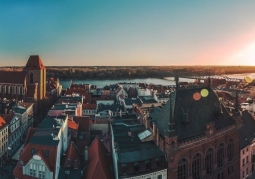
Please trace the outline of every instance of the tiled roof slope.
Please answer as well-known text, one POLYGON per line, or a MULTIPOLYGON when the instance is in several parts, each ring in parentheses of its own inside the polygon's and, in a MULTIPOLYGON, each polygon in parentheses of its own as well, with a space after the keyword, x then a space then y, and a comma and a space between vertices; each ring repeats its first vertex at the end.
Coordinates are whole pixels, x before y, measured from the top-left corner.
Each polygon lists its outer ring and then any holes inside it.
POLYGON ((0 116, 0 130, 4 128, 7 124, 4 119, 0 116))
POLYGON ((68 166, 73 164, 68 164, 68 160, 72 161, 70 162, 72 163, 77 160, 78 161, 80 161, 81 156, 78 149, 73 142, 71 142, 65 153, 65 155, 63 159, 63 165, 66 167, 70 167, 68 166))
POLYGON ((84 176, 83 179, 112 179, 114 178, 114 174, 113 171, 110 170, 110 167, 112 167, 112 161, 110 155, 108 155, 108 151, 107 150, 102 143, 98 137, 96 137, 90 147, 88 153, 88 162, 87 171, 84 176))
POLYGON ((42 61, 39 56, 40 55, 31 55, 28 60, 26 66, 25 65, 24 70, 37 70, 46 69, 42 62, 42 61))
POLYGON ((245 147, 250 144, 251 144, 255 137, 255 130, 254 132, 255 126, 255 121, 251 115, 246 109, 242 114, 242 124, 240 131, 240 149, 241 149, 245 147))
POLYGON ((220 103, 218 98, 214 92, 211 88, 205 88, 209 91, 209 95, 206 97, 202 97, 198 100, 194 100, 193 97, 194 93, 200 93, 203 88, 194 88, 190 89, 180 89, 176 91, 171 93, 171 98, 162 109, 155 107, 154 108, 153 112, 150 113, 150 117, 156 121, 157 126, 160 130, 160 134, 164 136, 167 135, 168 128, 169 124, 170 114, 170 101, 172 105, 172 118, 175 124, 174 127, 178 135, 178 140, 181 140, 204 134, 205 132, 207 122, 214 122, 216 129, 229 125, 234 123, 234 121, 223 105, 220 103))
POLYGON ((14 72, 4 71, 0 71, 0 83, 11 83, 20 84, 24 84, 27 74, 27 72, 14 72))

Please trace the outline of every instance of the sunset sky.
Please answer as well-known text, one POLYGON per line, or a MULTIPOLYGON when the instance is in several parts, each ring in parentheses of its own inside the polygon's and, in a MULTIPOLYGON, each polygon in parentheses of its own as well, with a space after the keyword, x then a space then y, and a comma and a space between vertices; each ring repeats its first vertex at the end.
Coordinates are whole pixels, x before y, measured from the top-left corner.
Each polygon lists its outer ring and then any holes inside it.
POLYGON ((73 1, 49 0, 0 0, 0 66, 24 66, 30 55, 39 54, 45 66, 59 65, 84 66, 123 66, 130 65, 134 66, 147 65, 157 66, 182 65, 255 65, 255 0, 242 1, 238 0, 217 0, 213 1, 205 0, 194 0, 190 1, 184 0, 113 0, 109 1, 103 0, 77 0, 73 1))

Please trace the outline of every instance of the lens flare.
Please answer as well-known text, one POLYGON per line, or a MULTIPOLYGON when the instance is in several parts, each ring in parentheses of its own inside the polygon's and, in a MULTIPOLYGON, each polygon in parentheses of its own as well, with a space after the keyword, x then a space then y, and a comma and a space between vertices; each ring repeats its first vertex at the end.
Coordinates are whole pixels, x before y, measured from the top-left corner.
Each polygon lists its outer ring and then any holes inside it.
POLYGON ((249 76, 247 76, 246 75, 245 80, 247 83, 251 83, 253 80, 254 79, 249 76))
POLYGON ((209 95, 209 91, 206 89, 202 89, 201 92, 201 96, 203 97, 207 97, 209 95))
POLYGON ((200 100, 201 96, 199 92, 197 92, 193 94, 193 99, 197 101, 200 100))

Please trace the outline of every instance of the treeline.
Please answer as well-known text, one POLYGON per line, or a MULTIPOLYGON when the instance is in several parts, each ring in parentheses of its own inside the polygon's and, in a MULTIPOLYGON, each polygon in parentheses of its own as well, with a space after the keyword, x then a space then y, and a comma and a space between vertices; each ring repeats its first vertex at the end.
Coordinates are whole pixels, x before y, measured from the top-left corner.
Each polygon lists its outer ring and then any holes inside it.
MULTIPOLYGON (((222 75, 244 73, 255 73, 255 66, 125 66, 127 67, 121 66, 78 66, 68 67, 54 66, 56 67, 50 66, 52 67, 47 67, 47 78, 52 77, 62 79, 117 79, 140 78, 160 78, 173 76, 177 73, 179 76, 200 75, 222 75)), ((23 67, 1 67, 0 70, 9 71, 21 71, 23 67)))
POLYGON ((176 74, 180 76, 199 75, 222 75, 244 73, 255 73, 255 66, 185 66, 142 66, 130 66, 126 67, 120 66, 115 67, 107 66, 98 66, 96 67, 47 67, 47 76, 56 78, 65 79, 107 79, 142 78, 160 78, 172 76, 176 74))

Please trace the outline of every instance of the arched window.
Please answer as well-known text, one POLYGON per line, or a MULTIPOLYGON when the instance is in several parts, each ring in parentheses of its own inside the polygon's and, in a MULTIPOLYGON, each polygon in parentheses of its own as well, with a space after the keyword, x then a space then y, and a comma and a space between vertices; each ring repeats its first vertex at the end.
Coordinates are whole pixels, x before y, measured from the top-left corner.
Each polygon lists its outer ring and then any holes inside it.
POLYGON ((33 73, 30 73, 30 83, 33 83, 33 73))
POLYGON ((233 143, 233 139, 230 139, 227 147, 227 153, 228 161, 232 161, 234 153, 233 143))
POLYGON ((212 169, 213 159, 213 149, 211 148, 207 150, 206 153, 205 160, 205 164, 206 174, 208 174, 212 173, 212 169))
POLYGON ((180 160, 178 164, 178 179, 186 179, 188 174, 187 172, 188 170, 188 163, 187 159, 184 158, 180 160))
POLYGON ((193 179, 197 179, 200 178, 200 174, 201 162, 201 154, 197 153, 193 158, 192 165, 192 173, 193 179))
POLYGON ((221 143, 218 148, 217 151, 217 165, 218 167, 222 167, 223 166, 224 152, 224 145, 225 144, 221 143))

